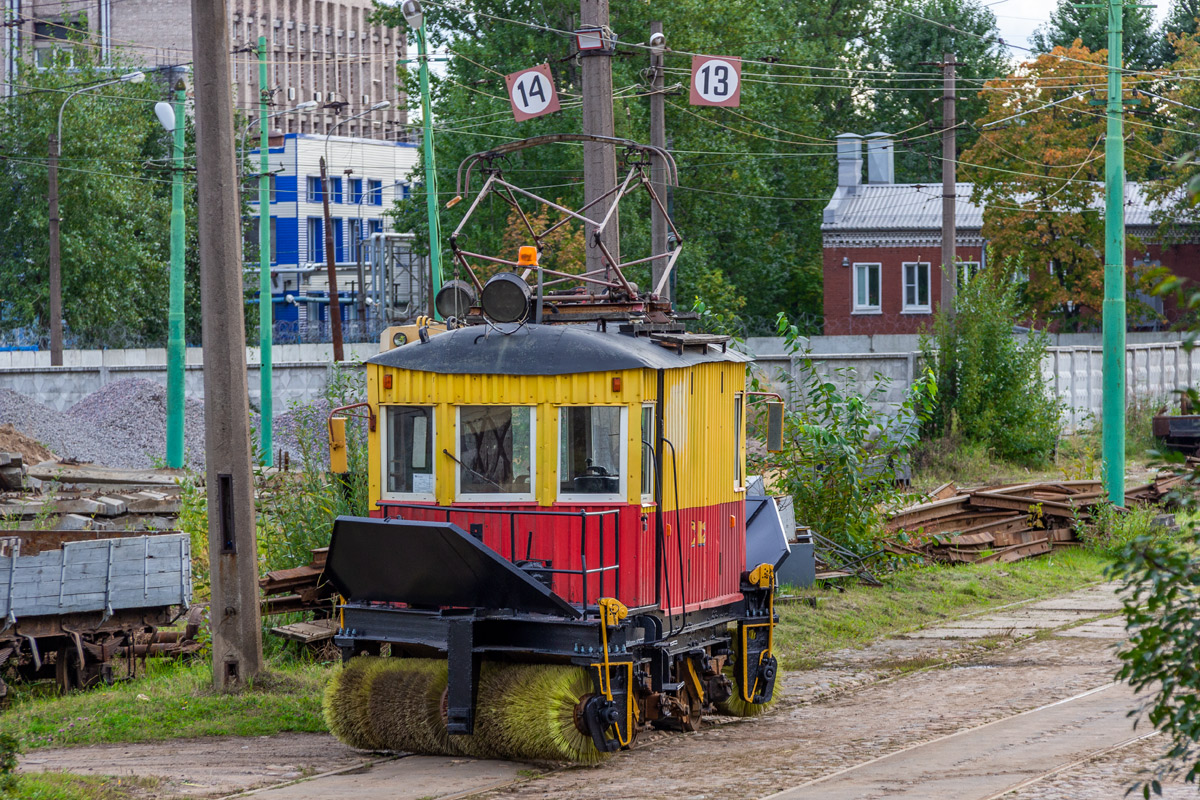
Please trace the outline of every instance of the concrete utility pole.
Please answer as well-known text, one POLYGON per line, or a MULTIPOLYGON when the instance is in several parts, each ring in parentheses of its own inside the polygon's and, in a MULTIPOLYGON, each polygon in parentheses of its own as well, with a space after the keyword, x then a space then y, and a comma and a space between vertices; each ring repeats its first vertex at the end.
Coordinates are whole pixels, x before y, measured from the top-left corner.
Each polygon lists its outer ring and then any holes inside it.
MULTIPOLYGON (((611 53, 607 46, 598 51, 582 53, 583 133, 608 137, 614 136, 611 53)), ((584 161, 584 204, 590 204, 616 187, 617 181, 615 146, 608 143, 585 142, 583 147, 584 161)), ((583 28, 596 28, 607 31, 609 23, 609 0, 581 0, 581 23, 583 28)), ((606 264, 599 249, 594 244, 592 231, 586 231, 586 269, 589 273, 604 268, 606 278, 611 277, 611 264, 606 264)), ((615 214, 603 237, 603 242, 609 253, 619 262, 619 217, 615 214)), ((602 219, 615 201, 615 195, 589 209, 585 215, 592 219, 602 219)), ((608 44, 608 36, 606 32, 603 37, 608 44)))
POLYGON ((1103 342, 1102 447, 1104 482, 1110 501, 1116 506, 1124 506, 1126 342, 1125 258, 1123 101, 1121 73, 1123 68, 1122 57, 1123 0, 1108 0, 1108 25, 1107 128, 1106 134, 1105 171, 1106 186, 1104 294, 1102 317, 1103 342))
POLYGON ((51 366, 63 366, 61 279, 60 248, 60 223, 58 169, 58 157, 59 145, 57 136, 52 133, 49 138, 48 179, 49 211, 49 241, 48 268, 51 366))
POLYGON ((214 687, 227 691, 258 675, 262 665, 256 538, 247 381, 238 175, 235 154, 227 0, 191 0, 192 16, 200 257, 204 363, 206 466, 211 583, 210 617, 214 687))
POLYGON ((260 151, 259 201, 260 287, 259 295, 260 355, 260 443, 264 467, 273 467, 273 408, 272 385, 273 305, 271 274, 270 180, 268 107, 270 100, 267 61, 267 38, 261 35, 258 40, 260 151))
POLYGON ((942 67, 944 79, 942 149, 942 186, 943 192, 942 209, 941 283, 940 307, 944 314, 954 315, 957 285, 956 266, 956 96, 955 55, 948 52, 943 55, 942 67))
POLYGON ((327 267, 329 303, 328 307, 330 319, 334 362, 344 362, 344 352, 335 258, 335 241, 330 212, 330 196, 331 182, 327 175, 327 164, 324 156, 320 160, 320 171, 322 190, 325 250, 325 258, 327 267))
MULTIPOLYGON (((663 50, 654 45, 654 36, 662 34, 663 27, 661 22, 650 22, 651 42, 651 92, 650 99, 650 142, 652 146, 666 149, 665 119, 665 83, 663 50)), ((669 228, 666 217, 655 203, 651 202, 651 243, 653 256, 668 254, 668 236, 669 228)), ((664 206, 667 201, 666 165, 660 157, 652 156, 651 185, 664 206)), ((658 285, 669 261, 665 257, 652 262, 651 289, 658 285)), ((671 300, 671 285, 666 285, 663 292, 663 299, 671 300)))

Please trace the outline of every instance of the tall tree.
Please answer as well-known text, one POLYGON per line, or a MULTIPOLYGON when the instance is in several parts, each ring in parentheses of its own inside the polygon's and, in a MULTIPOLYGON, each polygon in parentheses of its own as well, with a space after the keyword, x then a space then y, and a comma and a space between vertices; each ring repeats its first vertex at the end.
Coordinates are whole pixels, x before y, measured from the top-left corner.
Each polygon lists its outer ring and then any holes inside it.
MULTIPOLYGON (((978 0, 907 0, 902 6, 886 6, 880 29, 878 54, 885 69, 895 70, 894 77, 880 82, 874 96, 875 129, 893 133, 905 131, 897 148, 896 173, 897 182, 938 181, 940 174, 940 143, 942 80, 941 71, 928 62, 940 62, 945 51, 956 54, 958 86, 957 114, 960 120, 974 120, 986 111, 986 101, 978 90, 984 81, 1006 73, 1007 61, 1000 42, 995 14, 978 0)), ((978 135, 968 127, 960 127, 955 137, 959 154, 972 146, 978 135)))
MULTIPOLYGON (((169 137, 155 119, 152 102, 166 98, 166 83, 150 78, 140 85, 121 84, 77 95, 66 109, 59 167, 63 312, 68 346, 134 346, 166 342, 169 253, 170 171, 146 171, 147 160, 168 165, 169 137)), ((7 334, 20 329, 38 339, 48 332, 48 136, 56 129, 58 110, 69 92, 134 68, 118 54, 112 65, 96 65, 90 48, 81 46, 60 50, 51 64, 22 64, 16 93, 0 104, 0 228, 0 286, 9 287, 0 297, 0 319, 7 334)), ((189 276, 190 336, 198 335, 199 302, 194 263, 189 276)), ((189 240, 194 242, 195 202, 188 210, 189 240)))
MULTIPOLYGON (((1036 54, 1048 53, 1056 47, 1071 47, 1077 39, 1091 52, 1107 51, 1108 33, 1107 9, 1088 7, 1073 0, 1058 0, 1058 4, 1048 21, 1037 28, 1030 39, 1036 54)), ((1123 60, 1127 68, 1142 69, 1157 67, 1163 62, 1161 38, 1154 30, 1152 10, 1146 6, 1127 3, 1123 6, 1123 60)))
MULTIPOLYGON (((1080 95, 1078 86, 1105 81, 1107 54, 1077 47, 1057 48, 1021 65, 1011 77, 987 82, 988 111, 977 123, 982 133, 973 147, 963 155, 965 177, 974 181, 972 201, 985 207, 982 235, 991 243, 995 258, 1008 267, 1010 276, 1024 281, 1024 292, 1040 320, 1052 322, 1064 331, 1097 328, 1103 295, 1103 200, 1105 115, 1080 95), (991 122, 1001 123, 990 129, 982 127, 991 122)), ((1146 160, 1138 149, 1130 147, 1126 159, 1128 180, 1136 180, 1145 172, 1146 160)), ((1131 126, 1130 138, 1136 141, 1141 129, 1131 126)))
MULTIPOLYGON (((613 5, 611 26, 623 42, 646 42, 651 19, 662 20, 669 49, 666 59, 666 123, 668 140, 680 167, 680 187, 674 191, 674 219, 686 241, 678 264, 677 307, 689 308, 696 297, 717 313, 736 312, 749 333, 771 333, 777 310, 800 316, 821 313, 820 214, 837 181, 831 136, 854 127, 862 112, 845 69, 859 67, 864 60, 862 42, 872 27, 868 0, 784 0, 768 8, 748 0, 737 0, 717 13, 703 0, 682 0, 667 4, 624 3, 613 5), (743 57, 742 99, 740 108, 699 108, 686 105, 692 52, 735 55, 743 57), (813 65, 824 69, 798 69, 793 65, 813 65)), ((547 133, 580 131, 580 71, 568 37, 545 29, 573 30, 579 14, 578 0, 469 0, 460 4, 428 6, 427 19, 433 44, 449 48, 445 74, 434 78, 433 99, 439 184, 450 199, 457 166, 466 155, 503 141, 547 133), (511 118, 503 75, 543 62, 549 63, 565 109, 558 114, 518 123, 511 118)), ((582 198, 580 147, 559 145, 524 151, 501 165, 516 183, 541 189, 547 197, 578 206, 582 198)), ((650 58, 644 48, 620 47, 613 64, 617 135, 647 142, 649 137, 646 67, 650 58)), ((649 254, 648 203, 635 194, 621 204, 622 253, 649 254)), ((499 202, 484 204, 470 223, 471 246, 490 253, 502 246, 509 206, 499 202)), ((419 190, 396 210, 401 230, 425 231, 425 199, 419 190)), ((443 212, 443 229, 452 231, 469 202, 443 212)), ((377 12, 385 22, 403 29, 403 17, 393 6, 377 12)), ((409 77, 409 98, 416 103, 419 89, 409 77)), ((634 281, 645 287, 648 275, 635 270, 634 281)))

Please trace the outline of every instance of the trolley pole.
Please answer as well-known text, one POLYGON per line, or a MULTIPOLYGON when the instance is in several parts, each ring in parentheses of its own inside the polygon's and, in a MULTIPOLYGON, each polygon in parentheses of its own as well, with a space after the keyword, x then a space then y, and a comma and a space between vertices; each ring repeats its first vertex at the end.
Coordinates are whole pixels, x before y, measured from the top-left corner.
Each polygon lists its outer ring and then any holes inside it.
MULTIPOLYGON (((608 137, 614 134, 614 116, 612 90, 612 52, 608 42, 609 0, 581 0, 581 23, 584 28, 602 29, 606 46, 597 51, 582 52, 583 133, 608 137)), ((583 146, 584 166, 584 204, 593 203, 615 188, 617 183, 615 146, 609 143, 585 142, 583 146)), ((603 269, 607 280, 611 278, 611 265, 607 264, 595 242, 593 231, 586 231, 586 271, 591 272, 603 269)), ((619 264, 619 217, 615 214, 602 240, 608 251, 619 264)), ((615 195, 589 209, 590 218, 602 219, 616 200, 615 195)))
POLYGON ((1122 71, 1122 52, 1123 0, 1109 0, 1107 4, 1108 16, 1108 83, 1105 173, 1106 186, 1104 296, 1102 319, 1103 333, 1103 350, 1102 445, 1104 484, 1111 503, 1124 506, 1126 324, 1125 277, 1124 162, 1122 71))
POLYGON ((264 467, 273 467, 273 414, 272 381, 273 310, 271 272, 270 183, 269 168, 269 125, 268 120, 270 95, 267 65, 267 38, 260 35, 258 42, 259 78, 260 99, 259 108, 260 132, 259 219, 260 275, 259 307, 260 369, 260 442, 264 467))
POLYGON ((262 668, 262 652, 253 479, 246 365, 238 166, 235 151, 227 0, 191 0, 194 69, 199 247, 201 276, 204 359, 206 476, 211 587, 210 620, 213 679, 216 690, 233 690, 256 677, 262 668))
POLYGON ((170 260, 168 326, 167 427, 167 444, 166 461, 170 468, 176 469, 184 467, 185 399, 185 375, 186 353, 185 330, 185 223, 184 196, 185 103, 186 95, 184 82, 181 77, 174 86, 174 104, 172 207, 170 221, 170 260))

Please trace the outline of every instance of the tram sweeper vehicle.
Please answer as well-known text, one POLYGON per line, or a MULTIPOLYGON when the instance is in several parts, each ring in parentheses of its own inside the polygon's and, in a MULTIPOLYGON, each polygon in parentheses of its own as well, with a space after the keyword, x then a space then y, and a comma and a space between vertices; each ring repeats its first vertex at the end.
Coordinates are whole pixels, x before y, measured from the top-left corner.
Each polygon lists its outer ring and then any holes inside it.
MULTIPOLYGON (((351 415, 366 418, 371 516, 337 518, 323 575, 339 596, 337 643, 346 659, 324 696, 326 720, 337 737, 356 748, 591 763, 630 744, 647 727, 694 731, 705 713, 755 715, 773 700, 776 679, 774 573, 787 548, 753 547, 755 506, 747 501, 746 421, 760 407, 772 442, 780 437, 783 404, 746 389, 748 358, 729 347, 725 337, 688 333, 655 286, 643 292, 625 278, 629 265, 610 257, 602 242, 609 215, 599 220, 529 195, 583 224, 591 244, 604 250, 604 269, 571 273, 539 266, 538 250, 546 233, 528 225, 531 241, 515 262, 465 251, 461 233, 482 198, 493 192, 529 221, 515 197, 524 191, 506 181, 494 161, 531 140, 471 157, 459 171, 469 189, 472 170, 481 168, 487 180, 450 242, 461 279, 446 283, 435 299, 443 323, 427 320, 386 331, 381 352, 366 362, 367 400, 329 417, 333 471, 345 471, 345 424, 351 415), (761 560, 747 558, 748 521, 752 551, 770 553, 761 560), (500 266, 489 277, 483 264, 500 266)), ((618 139, 629 171, 621 195, 641 186, 661 208, 644 171, 649 157, 670 155, 618 139)), ((561 134, 556 140, 599 138, 561 134)))

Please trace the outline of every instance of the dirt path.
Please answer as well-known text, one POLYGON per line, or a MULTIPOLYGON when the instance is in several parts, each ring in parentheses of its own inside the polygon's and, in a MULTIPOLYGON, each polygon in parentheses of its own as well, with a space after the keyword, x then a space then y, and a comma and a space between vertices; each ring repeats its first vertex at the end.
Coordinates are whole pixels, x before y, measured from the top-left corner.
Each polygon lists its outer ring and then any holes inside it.
MULTIPOLYGON (((496 786, 529 777, 527 765, 413 757, 388 760, 365 769, 255 793, 262 800, 383 800, 461 796, 464 791, 486 792, 498 797, 574 799, 763 797, 793 789, 788 799, 831 796, 857 797, 922 786, 923 763, 956 763, 954 745, 937 749, 937 740, 1054 703, 1109 684, 1118 664, 1113 649, 1123 636, 1111 587, 1096 587, 1049 601, 964 618, 857 650, 832 654, 823 669, 787 674, 785 699, 766 718, 710 726, 698 733, 645 736, 633 752, 621 753, 597 768, 566 768, 496 790, 496 786), (796 788, 887 755, 887 771, 862 771, 836 795, 827 780, 810 794, 796 788), (954 666, 918 670, 939 659, 952 659, 954 666)), ((193 796, 225 793, 358 763, 363 757, 320 735, 177 743, 167 752, 161 745, 36 751, 26 766, 108 774, 168 775, 168 787, 193 796)), ((1118 687, 1063 706, 1053 726, 1004 722, 1009 744, 979 754, 961 774, 1000 776, 997 780, 956 785, 940 796, 981 800, 1056 767, 1079 761, 1094 751, 1130 738, 1123 712, 1132 705, 1127 690, 1118 687)), ((1120 796, 1121 791, 1090 795, 1039 794, 1038 783, 1021 790, 1020 798, 1069 796, 1074 800, 1120 796)), ((1056 780, 1066 781, 1077 773, 1067 769, 1056 780)))

